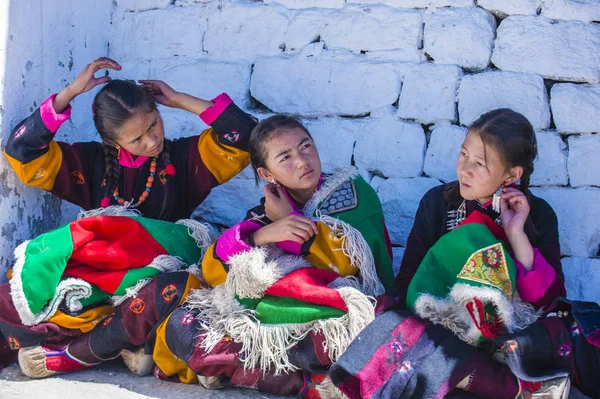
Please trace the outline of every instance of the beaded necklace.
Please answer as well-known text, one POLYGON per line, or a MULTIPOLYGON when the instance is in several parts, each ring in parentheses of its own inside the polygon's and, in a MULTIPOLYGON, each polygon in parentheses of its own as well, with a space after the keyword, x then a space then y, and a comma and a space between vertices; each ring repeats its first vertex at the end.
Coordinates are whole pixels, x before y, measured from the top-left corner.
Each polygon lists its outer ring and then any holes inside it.
MULTIPOLYGON (((136 208, 144 202, 148 197, 150 193, 155 179, 157 163, 157 158, 153 157, 151 161, 149 169, 150 173, 147 180, 145 189, 140 196, 136 204, 131 204, 129 203, 125 206, 132 208, 136 208)), ((124 198, 119 197, 118 185, 113 192, 113 197, 119 205, 124 205, 127 203, 124 198)), ((119 169, 122 167, 119 165, 119 169)))

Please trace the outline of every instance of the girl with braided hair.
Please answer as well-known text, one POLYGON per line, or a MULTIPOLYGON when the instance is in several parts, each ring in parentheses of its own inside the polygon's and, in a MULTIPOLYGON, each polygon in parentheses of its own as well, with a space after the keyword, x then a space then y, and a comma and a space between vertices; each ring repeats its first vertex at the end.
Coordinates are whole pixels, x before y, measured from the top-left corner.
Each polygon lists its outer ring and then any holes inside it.
POLYGON ((116 61, 102 57, 87 65, 73 82, 41 104, 40 108, 14 128, 5 148, 5 155, 20 179, 26 184, 47 190, 59 197, 80 206, 85 210, 119 204, 136 209, 145 217, 170 221, 188 217, 216 185, 226 182, 249 164, 247 148, 249 134, 256 121, 238 108, 225 93, 209 102, 174 90, 164 82, 155 80, 142 80, 139 85, 132 81, 114 80, 107 76, 97 78, 93 75, 101 69, 122 70, 116 61), (93 105, 94 122, 103 143, 93 142, 68 144, 54 141, 53 137, 59 126, 70 117, 71 108, 69 104, 75 97, 103 83, 108 83, 96 96, 93 105), (165 138, 163 121, 155 103, 169 107, 183 109, 198 115, 211 127, 199 135, 171 141, 165 138))

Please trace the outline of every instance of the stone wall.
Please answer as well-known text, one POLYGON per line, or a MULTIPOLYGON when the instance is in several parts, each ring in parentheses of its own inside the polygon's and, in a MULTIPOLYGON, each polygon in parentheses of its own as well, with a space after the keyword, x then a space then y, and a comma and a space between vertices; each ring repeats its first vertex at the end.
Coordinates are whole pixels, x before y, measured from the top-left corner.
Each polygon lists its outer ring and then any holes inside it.
MULTIPOLYGON (((537 131, 539 155, 532 178, 535 194, 544 197, 558 214, 567 285, 571 297, 600 301, 600 291, 593 278, 600 275, 598 259, 600 235, 600 168, 596 162, 600 139, 600 75, 600 6, 597 0, 270 0, 261 1, 193 0, 115 0, 110 26, 99 35, 110 44, 107 54, 122 63, 124 70, 110 75, 120 78, 161 78, 176 89, 209 99, 226 90, 243 108, 262 118, 276 112, 298 113, 315 138, 327 172, 339 166, 356 165, 381 196, 398 264, 421 196, 433 186, 455 179, 454 164, 468 125, 484 111, 507 106, 527 116, 537 131)), ((215 190, 198 211, 209 220, 231 225, 240 220, 263 192, 254 185, 252 173, 248 169, 231 182, 215 190)), ((198 118, 179 110, 162 109, 168 137, 196 134, 206 127, 198 118)), ((85 105, 80 113, 74 112, 74 125, 82 127, 89 118, 90 96, 76 101, 85 105)), ((72 134, 72 128, 59 136, 70 140, 97 139, 96 133, 90 128, 72 134)), ((60 88, 60 82, 46 80, 30 102, 60 88)), ((61 54, 35 60, 54 67, 61 54)), ((73 217, 72 208, 64 208, 63 222, 73 217)), ((78 44, 58 52, 82 51, 78 44)), ((100 45, 88 60, 104 54, 100 45)), ((27 114, 26 106, 18 112, 19 118, 27 114)), ((92 29, 98 18, 92 18, 87 29, 92 29)), ((26 58, 17 68, 26 66, 26 58)))

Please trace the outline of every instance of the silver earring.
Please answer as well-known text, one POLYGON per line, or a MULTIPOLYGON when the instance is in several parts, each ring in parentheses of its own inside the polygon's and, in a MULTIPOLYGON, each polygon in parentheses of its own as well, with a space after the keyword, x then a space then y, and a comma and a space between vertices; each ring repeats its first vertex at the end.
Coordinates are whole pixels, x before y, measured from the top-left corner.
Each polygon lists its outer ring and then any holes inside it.
POLYGON ((277 182, 273 177, 270 182, 273 184, 277 184, 277 182))
POLYGON ((502 195, 504 184, 497 189, 493 195, 492 202, 492 208, 495 212, 500 213, 501 209, 501 193, 502 195))

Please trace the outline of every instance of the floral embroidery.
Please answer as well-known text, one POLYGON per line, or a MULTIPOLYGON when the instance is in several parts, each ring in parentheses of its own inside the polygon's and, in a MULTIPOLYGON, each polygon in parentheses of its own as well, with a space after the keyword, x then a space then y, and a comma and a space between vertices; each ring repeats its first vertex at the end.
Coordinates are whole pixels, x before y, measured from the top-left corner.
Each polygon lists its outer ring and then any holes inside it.
POLYGON ((353 181, 347 181, 341 185, 324 200, 319 207, 320 214, 329 215, 353 209, 358 206, 358 202, 355 185, 353 181))
POLYGON ((392 341, 394 342, 391 342, 389 347, 392 352, 396 355, 401 355, 403 351, 403 347, 400 341, 396 340, 392 341))
POLYGON ((562 344, 559 348, 558 350, 558 354, 563 357, 569 356, 571 353, 571 349, 570 345, 566 344, 562 344))
POLYGON ((514 353, 518 347, 518 344, 516 340, 509 340, 505 342, 501 349, 503 352, 514 353))
POLYGON ((508 299, 512 301, 513 295, 513 286, 508 271, 508 267, 506 257, 502 243, 497 243, 485 248, 480 249, 473 253, 463 267, 457 278, 477 282, 500 289, 508 299))
POLYGON ((405 374, 412 370, 412 366, 410 361, 404 361, 398 369, 399 373, 404 374, 405 374))

